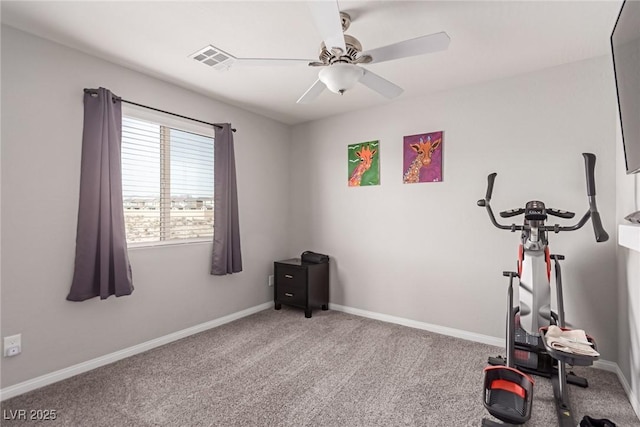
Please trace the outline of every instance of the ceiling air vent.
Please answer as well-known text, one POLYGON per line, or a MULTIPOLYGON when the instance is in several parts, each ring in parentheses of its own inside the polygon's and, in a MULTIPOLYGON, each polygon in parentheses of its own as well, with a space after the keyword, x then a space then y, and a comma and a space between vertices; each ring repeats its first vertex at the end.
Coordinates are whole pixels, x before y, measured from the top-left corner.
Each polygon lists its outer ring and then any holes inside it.
POLYGON ((193 59, 217 70, 227 70, 236 60, 236 58, 220 49, 210 45, 209 45, 190 55, 193 59))

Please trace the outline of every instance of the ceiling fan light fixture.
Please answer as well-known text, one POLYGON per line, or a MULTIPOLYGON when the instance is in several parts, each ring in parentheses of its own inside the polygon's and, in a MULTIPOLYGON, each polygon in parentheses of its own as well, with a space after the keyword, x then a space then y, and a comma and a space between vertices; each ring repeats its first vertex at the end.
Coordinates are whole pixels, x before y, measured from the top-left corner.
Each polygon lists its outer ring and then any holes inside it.
POLYGON ((345 91, 353 88, 363 75, 363 69, 355 65, 347 63, 334 63, 334 64, 323 69, 319 73, 319 79, 332 92, 341 94, 345 91))

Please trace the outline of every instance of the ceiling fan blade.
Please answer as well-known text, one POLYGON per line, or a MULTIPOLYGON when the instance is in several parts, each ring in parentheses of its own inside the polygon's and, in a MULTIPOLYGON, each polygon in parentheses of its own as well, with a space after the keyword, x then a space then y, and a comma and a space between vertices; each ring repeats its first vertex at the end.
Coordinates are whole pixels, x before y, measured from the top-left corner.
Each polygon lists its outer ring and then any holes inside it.
POLYGON ((330 52, 332 48, 339 48, 346 53, 346 48, 338 5, 336 0, 328 1, 313 1, 307 2, 311 11, 314 22, 324 42, 326 47, 330 52))
POLYGON ((377 63, 402 58, 435 52, 447 49, 450 42, 449 36, 444 32, 440 32, 396 43, 364 52, 363 55, 369 55, 373 58, 371 63, 377 63))
POLYGON ((306 104, 311 102, 316 99, 325 88, 325 84, 318 79, 297 101, 296 103, 301 104, 306 104))
POLYGON ((311 59, 280 58, 236 58, 232 65, 233 66, 280 66, 303 65, 307 65, 312 62, 317 60, 311 59))
POLYGON ((394 98, 400 95, 403 91, 403 89, 387 80, 374 73, 363 68, 364 73, 360 79, 359 82, 378 93, 388 98, 394 98))

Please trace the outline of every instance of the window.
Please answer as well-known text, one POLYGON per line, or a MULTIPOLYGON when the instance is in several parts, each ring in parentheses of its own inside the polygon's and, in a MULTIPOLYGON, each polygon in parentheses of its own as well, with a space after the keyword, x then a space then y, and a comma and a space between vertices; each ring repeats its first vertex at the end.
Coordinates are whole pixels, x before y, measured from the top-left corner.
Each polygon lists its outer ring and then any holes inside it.
POLYGON ((190 131, 179 129, 171 125, 124 115, 122 123, 122 163, 123 203, 127 241, 129 245, 147 244, 151 242, 178 243, 201 240, 211 241, 213 234, 213 203, 214 183, 213 160, 214 156, 213 137, 190 131))

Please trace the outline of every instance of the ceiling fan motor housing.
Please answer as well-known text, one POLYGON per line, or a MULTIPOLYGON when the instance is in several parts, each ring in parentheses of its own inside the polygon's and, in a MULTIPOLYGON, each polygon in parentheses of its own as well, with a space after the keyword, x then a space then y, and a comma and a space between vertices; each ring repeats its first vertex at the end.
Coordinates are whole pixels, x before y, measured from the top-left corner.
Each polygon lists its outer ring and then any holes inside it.
MULTIPOLYGON (((335 63, 351 63, 355 64, 360 63, 369 63, 373 59, 367 55, 357 57, 362 51, 362 44, 354 37, 347 34, 343 34, 346 50, 344 53, 342 49, 332 46, 327 47, 324 42, 321 43, 319 57, 320 62, 313 62, 308 65, 321 66, 331 65, 335 63)), ((351 23, 351 19, 350 15, 344 12, 340 12, 340 17, 343 33, 348 29, 351 23)))
POLYGON ((323 41, 321 44, 319 58, 323 63, 329 65, 336 62, 346 62, 350 63, 355 61, 359 53, 362 53, 362 45, 355 37, 345 34, 344 37, 346 49, 343 53, 341 49, 335 48, 328 49, 323 41))

